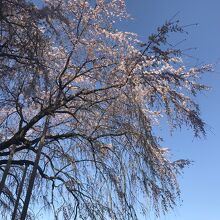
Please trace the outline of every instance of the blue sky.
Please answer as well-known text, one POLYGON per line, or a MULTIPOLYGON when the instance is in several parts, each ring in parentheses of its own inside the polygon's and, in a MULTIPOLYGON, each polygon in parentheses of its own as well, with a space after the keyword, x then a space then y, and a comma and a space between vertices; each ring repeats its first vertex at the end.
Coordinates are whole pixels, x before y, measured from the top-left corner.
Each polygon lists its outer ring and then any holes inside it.
MULTIPOLYGON (((186 52, 192 55, 192 62, 207 63, 211 63, 215 65, 215 69, 213 73, 206 74, 203 79, 204 83, 212 87, 212 90, 205 94, 200 95, 197 100, 201 107, 202 118, 207 122, 207 137, 202 139, 194 139, 191 131, 184 129, 176 132, 170 137, 167 133, 163 132, 159 135, 164 135, 165 140, 163 145, 168 146, 172 149, 173 158, 186 158, 194 161, 194 164, 185 170, 183 175, 179 178, 182 194, 182 202, 169 214, 158 219, 163 220, 220 220, 220 165, 219 161, 220 153, 219 143, 220 125, 220 83, 220 11, 220 1, 216 0, 187 0, 183 1, 177 0, 127 0, 128 10, 135 20, 126 23, 123 27, 124 29, 138 33, 141 39, 146 39, 146 36, 153 32, 159 26, 178 12, 177 18, 184 25, 198 23, 198 26, 192 26, 187 28, 189 34, 182 37, 188 39, 180 46, 183 48, 198 48, 186 52)), ((156 218, 151 217, 152 220, 156 218)))

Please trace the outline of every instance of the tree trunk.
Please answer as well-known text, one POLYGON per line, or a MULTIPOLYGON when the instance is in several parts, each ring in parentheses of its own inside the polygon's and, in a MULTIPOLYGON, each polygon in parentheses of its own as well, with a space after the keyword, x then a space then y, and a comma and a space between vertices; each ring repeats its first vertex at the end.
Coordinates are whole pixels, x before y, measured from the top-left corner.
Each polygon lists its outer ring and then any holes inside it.
POLYGON ((18 193, 17 194, 17 198, 15 203, 14 210, 12 216, 12 220, 16 220, 16 217, 18 216, 16 216, 19 203, 20 198, 22 191, 23 186, 26 176, 28 166, 25 166, 25 170, 24 168, 22 179, 20 184, 19 185, 18 193))
POLYGON ((49 117, 47 117, 46 120, 43 132, 40 140, 38 149, 34 164, 30 178, 29 183, 27 190, 26 196, 23 207, 20 219, 23 220, 25 220, 27 215, 28 208, 30 201, 34 185, 34 183, 37 172, 38 165, 39 163, 42 150, 45 143, 45 138, 47 131, 49 121, 49 117))
POLYGON ((4 171, 2 179, 0 183, 0 196, 2 192, 5 185, 5 182, 9 172, 11 165, 12 160, 14 155, 15 147, 17 146, 13 145, 9 155, 9 157, 4 171))

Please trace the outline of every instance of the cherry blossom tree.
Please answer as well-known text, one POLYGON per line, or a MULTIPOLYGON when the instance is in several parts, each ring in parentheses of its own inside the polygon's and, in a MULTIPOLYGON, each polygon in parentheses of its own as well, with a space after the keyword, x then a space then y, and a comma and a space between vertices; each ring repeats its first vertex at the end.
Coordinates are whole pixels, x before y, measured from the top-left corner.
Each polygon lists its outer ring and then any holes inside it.
POLYGON ((50 209, 51 219, 138 219, 138 213, 148 214, 149 207, 153 207, 157 215, 174 207, 180 192, 176 177, 183 167, 190 162, 186 160, 171 161, 167 155, 168 151, 162 147, 157 135, 153 132, 164 116, 171 129, 185 125, 191 127, 196 136, 205 134, 204 123, 200 117, 198 105, 192 100, 194 95, 207 88, 198 82, 202 73, 212 70, 209 65, 198 67, 185 66, 182 51, 167 43, 168 35, 177 32, 185 32, 178 22, 168 21, 153 34, 149 38, 148 42, 141 42, 136 34, 117 30, 115 24, 124 19, 128 19, 125 0, 71 0, 67 1, 53 0, 32 1, 22 0, 0 0, 0 208, 2 218, 21 219, 37 219, 38 214, 50 209))

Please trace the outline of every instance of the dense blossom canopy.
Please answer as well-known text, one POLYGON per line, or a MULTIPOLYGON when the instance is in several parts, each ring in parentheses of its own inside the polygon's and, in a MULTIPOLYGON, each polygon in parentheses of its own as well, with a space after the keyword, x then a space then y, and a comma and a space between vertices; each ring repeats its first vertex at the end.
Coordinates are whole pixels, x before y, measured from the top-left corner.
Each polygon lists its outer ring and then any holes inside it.
POLYGON ((188 162, 184 160, 170 161, 167 156, 167 150, 161 147, 157 138, 152 131, 164 115, 171 129, 184 125, 191 126, 196 136, 204 132, 204 124, 199 115, 199 109, 192 99, 197 92, 207 88, 197 82, 201 73, 210 70, 210 66, 195 67, 191 68, 184 66, 183 56, 180 50, 167 44, 168 33, 185 31, 176 22, 168 21, 155 34, 150 36, 148 42, 141 42, 135 34, 117 30, 115 26, 122 19, 128 19, 124 0, 62 0, 29 1, 25 0, 0 0, 0 179, 0 208, 2 217, 11 215, 13 219, 36 219, 39 210, 50 209, 55 219, 137 219, 139 210, 145 213, 152 204, 157 214, 162 210, 166 211, 174 205, 180 191, 175 176, 188 162))

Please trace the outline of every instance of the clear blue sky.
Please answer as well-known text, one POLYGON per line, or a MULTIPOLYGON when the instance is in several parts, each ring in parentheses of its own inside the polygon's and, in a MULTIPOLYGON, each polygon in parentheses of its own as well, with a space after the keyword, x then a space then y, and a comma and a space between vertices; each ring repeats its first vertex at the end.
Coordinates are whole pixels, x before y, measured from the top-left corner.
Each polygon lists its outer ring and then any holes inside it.
MULTIPOLYGON (((174 15, 179 12, 177 18, 185 25, 196 23, 200 25, 188 28, 189 35, 181 38, 188 38, 180 47, 187 48, 196 47, 197 49, 186 53, 191 53, 194 57, 194 61, 197 57, 201 63, 211 63, 216 64, 214 73, 208 74, 203 78, 204 82, 212 87, 211 91, 198 97, 198 102, 201 107, 201 112, 203 117, 207 124, 207 137, 204 139, 194 139, 191 131, 186 130, 178 131, 171 137, 164 133, 165 139, 164 145, 170 147, 175 158, 187 158, 195 161, 193 165, 186 169, 183 175, 179 178, 182 194, 182 198, 183 202, 172 212, 166 216, 158 219, 163 220, 220 220, 220 147, 219 143, 220 127, 220 42, 220 0, 187 0, 183 1, 177 0, 127 0, 128 10, 135 20, 129 21, 123 28, 138 33, 142 39, 154 30, 166 20, 170 19, 174 15)), ((151 219, 154 220, 153 216, 151 219)))

